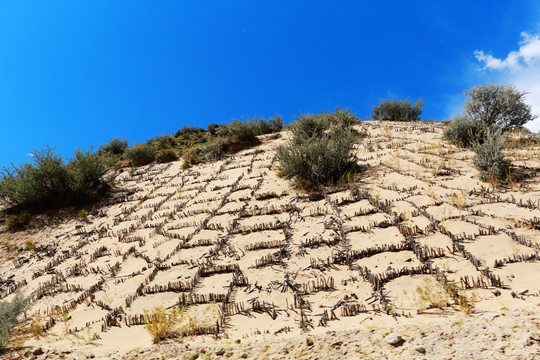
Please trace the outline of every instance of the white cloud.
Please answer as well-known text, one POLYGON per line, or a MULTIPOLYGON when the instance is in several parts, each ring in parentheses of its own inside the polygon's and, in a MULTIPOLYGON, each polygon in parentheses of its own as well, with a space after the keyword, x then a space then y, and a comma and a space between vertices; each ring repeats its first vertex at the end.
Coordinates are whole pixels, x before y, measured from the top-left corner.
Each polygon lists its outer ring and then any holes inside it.
MULTIPOLYGON (((510 52, 505 59, 500 59, 485 53, 481 49, 474 52, 475 58, 484 66, 479 70, 484 71, 496 71, 505 83, 515 85, 518 89, 529 93, 525 100, 532 108, 533 114, 540 114, 540 82, 537 80, 540 79, 540 37, 538 34, 532 35, 525 32, 521 32, 522 40, 519 44, 519 50, 510 52)), ((536 132, 540 131, 540 118, 524 125, 531 130, 536 132)))
POLYGON ((523 39, 520 43, 520 47, 518 51, 511 51, 504 60, 493 57, 491 54, 486 54, 481 50, 476 50, 474 53, 476 59, 484 65, 483 69, 501 70, 507 68, 513 70, 518 70, 536 63, 540 60, 540 37, 537 35, 531 35, 523 31, 521 35, 523 39))

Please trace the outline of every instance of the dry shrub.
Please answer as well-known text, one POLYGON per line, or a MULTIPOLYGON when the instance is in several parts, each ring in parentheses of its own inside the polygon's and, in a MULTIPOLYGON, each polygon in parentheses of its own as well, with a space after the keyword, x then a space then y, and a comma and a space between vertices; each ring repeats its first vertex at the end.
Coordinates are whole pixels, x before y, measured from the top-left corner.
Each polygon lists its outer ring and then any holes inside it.
POLYGON ((145 310, 144 320, 145 322, 145 327, 152 337, 154 344, 158 344, 163 340, 179 335, 179 323, 181 320, 183 315, 181 309, 174 307, 170 312, 166 312, 163 307, 158 307, 150 311, 145 310))

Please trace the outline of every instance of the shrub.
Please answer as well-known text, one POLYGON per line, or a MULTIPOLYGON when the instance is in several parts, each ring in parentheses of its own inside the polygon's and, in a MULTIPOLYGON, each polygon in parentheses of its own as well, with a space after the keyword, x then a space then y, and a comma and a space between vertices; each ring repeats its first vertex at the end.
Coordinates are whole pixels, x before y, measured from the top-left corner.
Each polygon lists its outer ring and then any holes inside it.
POLYGON ((423 286, 417 286, 416 289, 415 299, 418 305, 418 309, 419 313, 420 313, 427 309, 432 308, 439 308, 441 309, 448 305, 449 297, 443 287, 436 282, 425 277, 423 286))
POLYGON ((4 168, 0 176, 0 200, 4 202, 14 210, 38 211, 65 206, 71 206, 96 200, 105 194, 109 190, 112 179, 103 177, 107 170, 107 158, 87 151, 77 151, 74 159, 65 166, 60 155, 56 155, 51 147, 40 151, 33 151, 34 164, 27 163, 10 169, 4 168))
POLYGON ((100 146, 99 152, 102 153, 107 153, 113 155, 121 155, 125 152, 128 147, 128 142, 126 139, 122 139, 117 137, 118 138, 111 139, 107 144, 103 145, 100 146))
POLYGON ((170 149, 176 147, 176 142, 174 137, 163 134, 155 138, 149 139, 147 142, 148 146, 153 144, 158 150, 166 149, 170 149))
POLYGON ((404 100, 389 99, 391 100, 381 100, 378 105, 374 106, 373 105, 371 117, 373 119, 396 121, 413 121, 418 120, 422 112, 422 108, 426 104, 419 98, 413 105, 408 99, 404 100))
POLYGON ((252 120, 250 121, 234 121, 228 125, 228 134, 233 141, 243 142, 244 141, 251 141, 255 139, 257 135, 260 135, 260 127, 257 121, 252 120))
POLYGON ((84 209, 82 209, 78 211, 78 217, 83 220, 86 220, 88 216, 88 212, 84 209))
POLYGON ((256 136, 278 132, 282 130, 283 126, 283 121, 281 117, 277 115, 267 120, 264 118, 252 119, 244 121, 235 120, 224 129, 219 129, 219 135, 229 137, 234 142, 248 142, 256 140, 256 136))
POLYGON ((347 109, 341 109, 338 107, 329 115, 328 119, 330 126, 339 126, 349 128, 355 125, 359 124, 360 120, 359 120, 358 116, 352 113, 347 109))
POLYGON ((215 136, 223 135, 222 133, 225 126, 221 124, 211 123, 210 123, 207 128, 208 135, 215 136))
POLYGON ((211 142, 204 145, 191 148, 185 152, 183 156, 185 168, 200 163, 215 161, 222 159, 225 154, 229 152, 228 148, 231 144, 227 140, 221 139, 216 140, 218 141, 211 142))
POLYGON ((159 163, 165 163, 178 160, 178 156, 177 152, 173 149, 163 149, 158 151, 156 157, 156 161, 159 163))
POLYGON ((531 107, 523 102, 527 93, 518 91, 514 86, 506 86, 498 84, 489 84, 486 86, 476 86, 465 92, 468 97, 464 105, 464 112, 466 116, 472 120, 483 124, 487 127, 495 127, 500 129, 504 132, 521 126, 538 117, 531 114, 531 107))
POLYGON ((23 212, 19 214, 15 214, 7 216, 6 221, 6 227, 8 231, 13 232, 21 230, 23 230, 29 222, 31 218, 30 216, 27 212, 23 212))
POLYGON ((33 239, 27 239, 25 242, 25 248, 27 251, 31 251, 35 250, 37 245, 33 239))
POLYGON ((490 130, 488 130, 485 135, 483 144, 479 145, 475 148, 475 155, 473 158, 473 164, 480 172, 480 180, 485 181, 493 181, 502 180, 508 177, 510 170, 510 161, 506 159, 503 152, 504 146, 504 138, 501 134, 500 130, 495 132, 490 130))
POLYGON ((174 308, 168 314, 163 307, 158 307, 151 311, 145 310, 144 320, 146 329, 152 337, 154 344, 157 344, 163 340, 173 337, 179 333, 179 323, 182 318, 182 309, 174 308))
POLYGON ((470 119, 470 118, 463 116, 455 116, 445 129, 443 135, 443 139, 448 140, 458 146, 469 148, 479 143, 483 142, 483 136, 486 129, 484 124, 470 119))
POLYGON ((156 157, 157 152, 156 148, 152 145, 146 144, 137 144, 126 151, 126 157, 130 162, 132 166, 141 166, 146 165, 154 161, 156 157))
POLYGON ((301 115, 297 122, 291 125, 293 137, 287 145, 280 146, 277 151, 277 158, 279 162, 278 169, 285 177, 296 178, 296 183, 303 188, 312 189, 318 186, 338 182, 342 179, 343 175, 354 171, 356 164, 356 158, 352 151, 359 135, 349 126, 336 126, 326 131, 332 124, 341 124, 349 122, 349 120, 339 120, 341 115, 336 115, 324 113, 315 115, 301 115))
POLYGON ((259 129, 258 131, 259 135, 274 133, 279 132, 282 130, 283 126, 283 120, 281 116, 277 115, 267 120, 261 117, 258 121, 258 125, 259 129))
POLYGON ((70 188, 73 195, 73 199, 70 204, 93 202, 97 200, 110 190, 112 179, 103 178, 109 168, 106 159, 89 151, 78 150, 75 154, 75 157, 67 166, 71 180, 70 188))
POLYGON ((189 136, 200 133, 204 133, 206 131, 203 129, 198 127, 184 126, 181 129, 176 132, 174 136, 177 137, 182 137, 189 136))
POLYGON ((324 133, 330 126, 328 114, 323 114, 303 114, 299 116, 295 122, 290 125, 290 129, 295 139, 299 141, 303 141, 310 138, 321 137, 324 133))
POLYGON ((9 343, 11 332, 14 326, 18 324, 18 317, 27 309, 29 302, 29 298, 25 298, 20 292, 17 292, 14 298, 11 302, 5 301, 0 302, 0 352, 5 351, 9 343))
POLYGON ((40 151, 33 151, 34 165, 27 163, 17 167, 13 166, 12 169, 4 168, 0 178, 0 199, 12 207, 20 207, 26 209, 40 209, 54 207, 64 204, 70 199, 70 185, 71 180, 70 175, 64 164, 61 156, 54 154, 54 150, 48 147, 40 151))

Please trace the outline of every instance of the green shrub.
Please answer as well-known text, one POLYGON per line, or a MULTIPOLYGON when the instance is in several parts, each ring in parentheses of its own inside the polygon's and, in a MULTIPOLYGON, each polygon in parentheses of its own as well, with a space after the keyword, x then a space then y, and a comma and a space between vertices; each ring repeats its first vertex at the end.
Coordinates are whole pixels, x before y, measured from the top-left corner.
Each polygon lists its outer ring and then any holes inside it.
MULTIPOLYGON (((220 136, 228 137, 232 142, 247 142, 254 141, 257 136, 267 134, 278 132, 283 129, 283 121, 281 116, 276 115, 276 116, 267 120, 266 118, 251 119, 244 121, 235 120, 224 129, 220 127, 219 132, 220 136)), ((214 125, 213 130, 214 133, 217 131, 214 125)))
POLYGON ((156 159, 157 152, 156 148, 152 145, 146 144, 136 144, 136 145, 126 150, 125 156, 127 160, 129 160, 132 166, 141 166, 146 165, 152 162, 156 159))
POLYGON ((176 141, 174 137, 167 135, 164 134, 150 139, 146 142, 149 145, 153 145, 158 149, 156 150, 170 149, 176 147, 176 141))
POLYGON ((321 137, 330 126, 328 114, 325 113, 321 114, 303 114, 299 116, 295 122, 290 125, 290 130, 293 134, 293 138, 299 141, 303 141, 310 138, 321 137))
POLYGON ((293 137, 287 144, 279 147, 277 151, 277 158, 279 162, 278 169, 283 176, 294 179, 297 185, 306 189, 313 189, 320 185, 336 183, 343 179, 344 175, 354 173, 356 166, 356 158, 353 152, 353 148, 359 135, 352 127, 353 122, 349 116, 345 117, 342 113, 335 114, 335 112, 331 114, 326 113, 313 115, 302 115, 290 127, 293 137))
POLYGON ((216 136, 223 135, 222 133, 224 129, 226 126, 221 124, 211 123, 210 123, 207 128, 207 133, 212 136, 216 136))
POLYGON ((483 144, 479 145, 475 148, 475 155, 473 158, 473 164, 480 172, 480 180, 485 181, 496 181, 508 178, 510 171, 510 161, 506 159, 503 152, 505 140, 500 131, 495 131, 488 130, 485 135, 483 144))
POLYGON ((198 127, 184 126, 182 128, 175 133, 174 137, 182 137, 191 136, 195 134, 203 133, 206 131, 203 129, 198 127))
POLYGON ((260 135, 260 127, 257 121, 252 120, 250 121, 234 121, 228 125, 228 134, 232 140, 237 142, 252 141, 257 138, 256 136, 260 135))
POLYGON ((280 132, 283 128, 283 120, 281 116, 277 115, 276 116, 267 120, 261 117, 258 121, 258 128, 259 126, 258 135, 260 135, 273 133, 280 132))
POLYGON ((128 147, 128 142, 126 139, 122 139, 117 137, 118 138, 111 139, 107 144, 103 145, 100 146, 99 152, 102 153, 107 153, 113 155, 121 155, 125 152, 128 147))
POLYGON ((349 128, 359 124, 360 121, 357 115, 352 113, 347 109, 340 109, 339 107, 335 110, 329 116, 329 121, 330 125, 336 127, 336 126, 349 128))
POLYGON ((0 176, 0 199, 14 210, 39 211, 66 206, 71 206, 96 200, 105 194, 110 188, 111 179, 102 178, 108 168, 105 157, 86 151, 77 151, 75 157, 68 165, 64 165, 61 155, 56 155, 51 147, 38 151, 33 151, 34 164, 27 163, 10 169, 4 168, 0 176))
POLYGON ((470 119, 464 116, 455 116, 445 129, 443 135, 443 139, 451 141, 454 144, 461 147, 470 148, 478 144, 483 142, 483 137, 487 127, 482 123, 470 119))
POLYGON ((12 328, 19 323, 19 317, 28 307, 29 302, 29 298, 25 298, 20 292, 17 292, 14 298, 11 302, 5 301, 0 302, 0 352, 4 351, 8 348, 12 328))
POLYGON ((208 162, 217 161, 223 158, 226 153, 230 152, 229 148, 232 144, 230 142, 224 139, 218 139, 218 140, 199 146, 191 148, 186 151, 183 156, 184 162, 184 167, 188 167, 196 164, 208 162))
POLYGON ((404 100, 398 100, 394 99, 386 100, 380 100, 379 105, 373 106, 371 117, 373 119, 396 121, 413 121, 418 120, 422 112, 422 109, 425 104, 422 99, 418 99, 413 105, 408 99, 404 100))
POLYGON ((178 156, 177 152, 173 149, 163 149, 158 151, 156 157, 156 161, 159 163, 165 163, 178 160, 178 156))
POLYGON ((72 199, 71 204, 93 202, 99 199, 110 190, 112 179, 107 179, 103 177, 109 169, 107 159, 90 151, 77 150, 75 154, 75 158, 66 166, 69 172, 71 180, 70 190, 72 194, 72 199))
POLYGON ((30 221, 31 217, 29 213, 25 212, 22 212, 18 214, 8 215, 6 219, 6 226, 7 230, 13 232, 21 230, 23 230, 30 221))
POLYGON ((71 180, 70 175, 64 164, 61 156, 54 154, 53 149, 47 147, 41 151, 33 151, 34 165, 27 163, 18 167, 14 166, 10 169, 4 168, 0 177, 0 199, 11 207, 20 207, 28 209, 36 209, 56 207, 65 203, 70 197, 70 186, 71 180))
POLYGON ((78 211, 78 217, 81 219, 86 220, 88 216, 88 212, 84 209, 82 209, 78 211))
POLYGON ((495 127, 500 129, 504 132, 521 126, 528 122, 537 118, 537 115, 533 116, 531 113, 531 106, 526 104, 523 100, 528 93, 519 91, 513 86, 506 86, 498 84, 489 84, 486 86, 476 86, 465 92, 468 97, 464 105, 464 114, 473 121, 481 123, 490 128, 495 127))

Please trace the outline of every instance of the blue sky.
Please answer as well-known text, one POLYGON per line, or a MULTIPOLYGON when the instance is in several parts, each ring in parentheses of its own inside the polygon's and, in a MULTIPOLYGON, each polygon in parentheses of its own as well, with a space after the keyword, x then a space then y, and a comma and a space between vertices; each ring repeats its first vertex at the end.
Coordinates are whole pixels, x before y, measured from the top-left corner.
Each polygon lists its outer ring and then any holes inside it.
POLYGON ((421 96, 426 102, 422 118, 442 120, 460 112, 465 97, 458 95, 473 85, 491 82, 515 83, 518 88, 529 91, 532 105, 540 112, 540 72, 540 5, 534 1, 289 1, 37 1, 13 0, 0 2, 0 165, 30 161, 29 153, 48 144, 69 159, 78 148, 96 147, 114 137, 128 138, 131 144, 165 133, 170 134, 185 125, 206 127, 209 122, 226 122, 234 119, 281 114, 287 123, 300 113, 332 110, 338 106, 349 108, 363 118, 368 118, 372 107, 382 98, 392 97, 416 99, 421 96))

